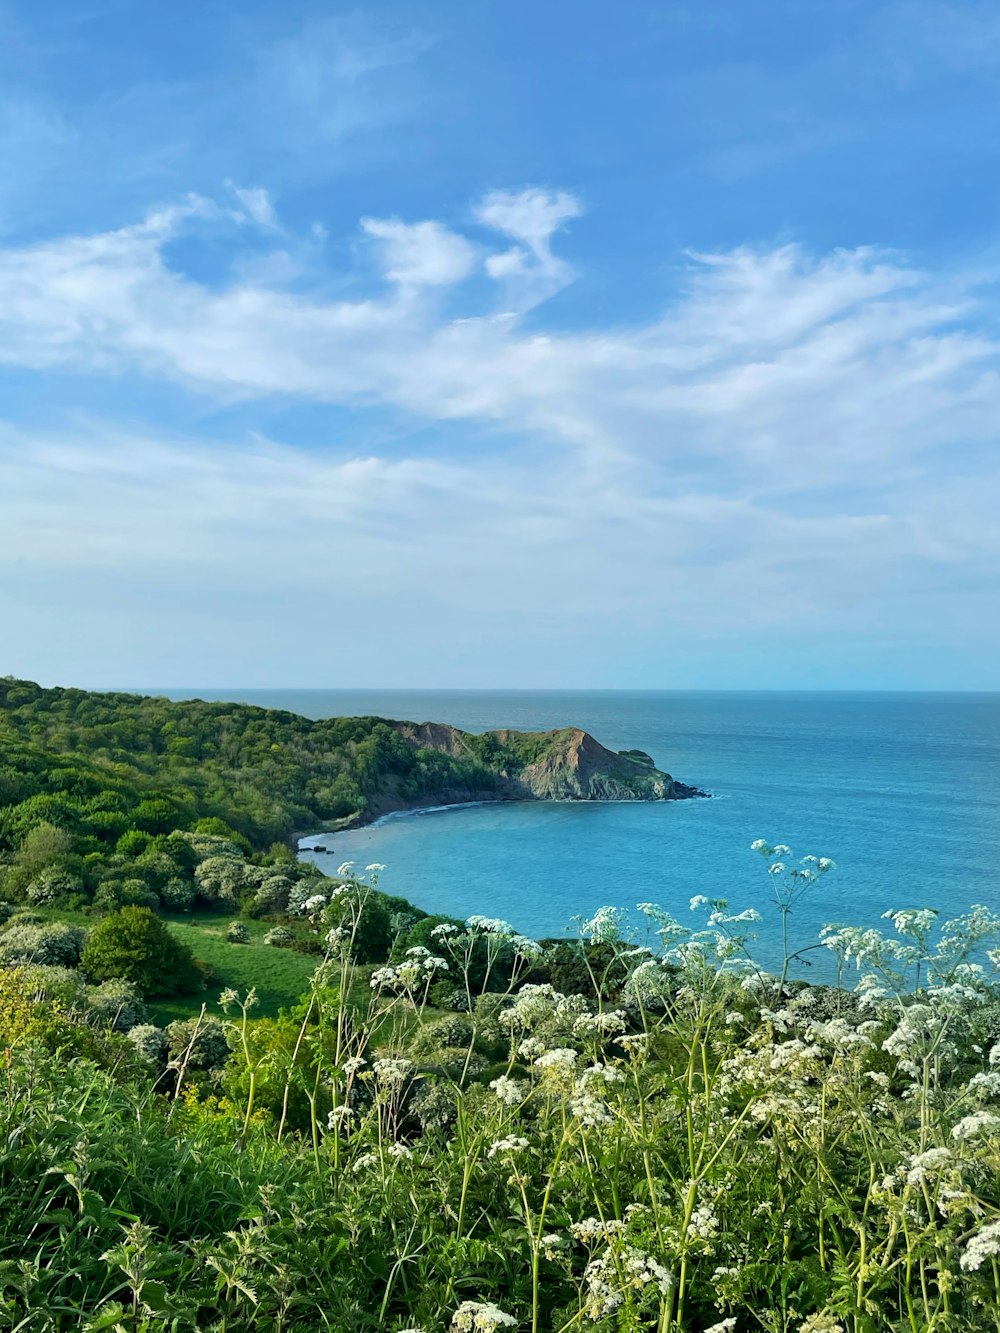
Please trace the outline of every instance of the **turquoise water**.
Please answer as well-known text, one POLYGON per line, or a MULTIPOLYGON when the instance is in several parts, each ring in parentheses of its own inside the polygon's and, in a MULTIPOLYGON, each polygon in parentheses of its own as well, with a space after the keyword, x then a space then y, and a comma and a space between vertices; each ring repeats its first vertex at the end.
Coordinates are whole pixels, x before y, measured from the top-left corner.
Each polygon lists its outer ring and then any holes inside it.
POLYGON ((754 837, 789 843, 797 854, 831 855, 838 866, 797 909, 793 930, 797 944, 809 944, 824 921, 873 925, 887 908, 930 905, 952 915, 979 901, 1000 910, 1000 695, 774 694, 674 692, 537 693, 336 691, 205 692, 316 716, 360 713, 449 722, 471 731, 506 726, 532 730, 579 724, 612 749, 641 748, 678 779, 711 790, 714 799, 655 804, 503 804, 391 818, 375 826, 319 839, 332 853, 314 857, 327 870, 345 859, 386 864, 382 885, 431 911, 502 916, 533 936, 562 935, 575 915, 588 915, 601 905, 653 900, 693 924, 688 904, 692 894, 727 897, 735 907, 755 906, 765 914, 759 949, 766 962, 773 959, 776 925, 763 862, 747 850, 754 837))

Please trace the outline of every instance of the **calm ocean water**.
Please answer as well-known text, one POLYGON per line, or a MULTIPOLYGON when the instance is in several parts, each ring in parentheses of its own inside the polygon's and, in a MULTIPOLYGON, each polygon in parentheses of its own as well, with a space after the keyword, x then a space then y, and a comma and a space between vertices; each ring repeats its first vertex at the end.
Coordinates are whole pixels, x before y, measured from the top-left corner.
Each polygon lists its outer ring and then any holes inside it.
POLYGON ((697 692, 432 692, 256 690, 199 692, 202 697, 238 699, 318 717, 356 713, 446 722, 475 731, 507 726, 531 731, 578 724, 612 749, 642 748, 676 778, 712 791, 713 799, 657 804, 502 804, 391 818, 375 826, 320 839, 332 852, 314 858, 328 870, 345 859, 386 864, 381 887, 406 896, 425 909, 463 916, 476 912, 507 918, 527 935, 559 935, 605 902, 626 906, 652 899, 693 925, 688 903, 694 893, 728 898, 735 909, 753 905, 765 914, 758 952, 773 962, 777 924, 763 862, 747 849, 754 837, 789 843, 796 853, 832 856, 838 867, 796 909, 793 927, 796 945, 811 943, 824 922, 876 925, 883 910, 906 905, 934 906, 949 916, 979 901, 1000 909, 1000 694, 768 694, 697 692))

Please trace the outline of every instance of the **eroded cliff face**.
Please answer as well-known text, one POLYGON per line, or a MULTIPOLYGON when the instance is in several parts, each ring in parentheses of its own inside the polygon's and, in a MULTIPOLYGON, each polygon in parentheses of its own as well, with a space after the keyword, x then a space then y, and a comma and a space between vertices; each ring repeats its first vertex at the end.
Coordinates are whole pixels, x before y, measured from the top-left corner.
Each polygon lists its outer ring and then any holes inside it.
POLYGON ((557 732, 550 749, 536 761, 527 765, 518 776, 520 781, 536 799, 619 800, 675 800, 680 794, 672 777, 656 769, 652 764, 610 751, 587 732, 577 729, 567 734, 557 732))
MULTIPOLYGON (((613 753, 583 729, 570 728, 544 733, 529 733, 503 729, 476 737, 445 724, 427 723, 420 724, 396 723, 397 728, 419 748, 439 750, 450 755, 479 759, 485 769, 483 786, 473 784, 459 799, 518 799, 603 801, 616 800, 671 800, 703 795, 698 789, 676 782, 670 775, 656 768, 651 757, 640 751, 613 753)), ((442 794, 442 803, 455 799, 455 793, 442 794)))

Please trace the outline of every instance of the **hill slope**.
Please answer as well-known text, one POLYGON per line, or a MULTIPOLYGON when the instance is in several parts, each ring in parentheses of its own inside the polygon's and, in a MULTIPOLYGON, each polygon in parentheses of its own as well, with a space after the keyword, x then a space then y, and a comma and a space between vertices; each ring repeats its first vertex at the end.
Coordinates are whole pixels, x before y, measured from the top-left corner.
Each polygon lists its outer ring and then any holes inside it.
POLYGON ((579 729, 530 734, 507 731, 474 735, 443 724, 395 722, 373 717, 310 720, 292 713, 232 703, 186 701, 38 686, 26 681, 0 679, 0 848, 16 846, 25 830, 42 819, 95 845, 112 844, 131 827, 159 835, 208 817, 217 817, 258 846, 286 838, 296 829, 322 827, 346 818, 367 819, 390 808, 467 799, 671 799, 695 793, 653 767, 649 756, 615 755, 579 729))

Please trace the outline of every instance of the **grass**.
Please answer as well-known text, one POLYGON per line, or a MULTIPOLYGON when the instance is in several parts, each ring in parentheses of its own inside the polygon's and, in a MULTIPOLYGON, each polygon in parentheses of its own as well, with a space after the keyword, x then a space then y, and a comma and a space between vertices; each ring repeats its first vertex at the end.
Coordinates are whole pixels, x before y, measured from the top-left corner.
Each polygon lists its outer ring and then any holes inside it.
POLYGON ((161 1026, 175 1020, 191 1017, 205 1002, 209 1013, 222 1014, 217 1001, 222 990, 229 986, 242 993, 255 985, 260 1003, 253 1011, 255 1017, 276 1017, 280 1009, 293 1006, 309 988, 309 978, 320 960, 316 957, 264 944, 263 936, 275 923, 268 921, 247 921, 252 941, 247 944, 232 944, 226 938, 226 931, 235 918, 226 914, 200 914, 196 916, 164 918, 171 933, 191 949, 195 957, 210 965, 217 978, 208 991, 199 996, 188 996, 150 1002, 154 1022, 161 1026))

